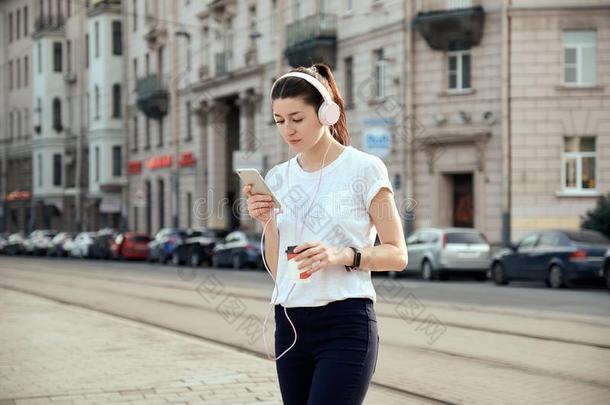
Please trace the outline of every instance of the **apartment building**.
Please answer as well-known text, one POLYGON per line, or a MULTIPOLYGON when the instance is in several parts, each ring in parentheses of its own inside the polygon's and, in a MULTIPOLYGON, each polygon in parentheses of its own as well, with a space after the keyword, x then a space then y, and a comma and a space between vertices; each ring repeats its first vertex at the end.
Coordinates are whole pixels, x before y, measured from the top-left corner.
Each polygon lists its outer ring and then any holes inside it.
POLYGON ((26 229, 31 220, 32 196, 32 137, 34 133, 31 120, 33 114, 32 103, 32 59, 31 52, 34 23, 33 1, 8 0, 0 2, 0 17, 2 29, 0 35, 0 64, 2 72, 0 79, 0 218, 1 228, 11 230, 26 229))
POLYGON ((262 173, 292 156, 273 124, 269 92, 274 80, 292 67, 321 60, 331 64, 347 104, 348 125, 353 146, 379 156, 386 162, 406 231, 425 226, 471 226, 483 231, 492 243, 517 239, 533 228, 578 228, 582 214, 594 206, 597 197, 610 191, 610 133, 604 112, 609 110, 610 6, 602 0, 431 0, 427 1, 379 0, 356 1, 248 0, 181 1, 137 0, 81 2, 82 13, 74 12, 76 2, 45 0, 41 9, 38 2, 0 1, 4 26, 12 26, 12 41, 3 40, 2 63, 15 67, 21 50, 21 72, 27 62, 31 83, 15 91, 7 69, 3 77, 3 112, 2 175, 3 221, 14 229, 43 220, 71 228, 79 217, 83 227, 124 226, 151 234, 166 226, 255 229, 240 205, 241 185, 233 170, 240 166, 258 167, 262 173), (27 2, 31 19, 41 17, 42 29, 31 28, 27 38, 14 41, 17 10, 22 25, 27 2), (9 118, 19 112, 33 133, 18 139, 9 118), (66 15, 60 25, 49 16, 66 15))

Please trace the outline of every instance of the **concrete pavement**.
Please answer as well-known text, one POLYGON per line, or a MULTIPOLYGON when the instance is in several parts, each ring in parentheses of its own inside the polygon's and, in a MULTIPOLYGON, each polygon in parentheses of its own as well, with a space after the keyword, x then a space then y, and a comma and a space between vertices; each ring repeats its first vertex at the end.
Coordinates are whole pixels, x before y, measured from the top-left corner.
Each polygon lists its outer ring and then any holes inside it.
POLYGON ((229 404, 281 404, 274 366, 272 362, 222 347, 216 344, 100 313, 1 288, 0 298, 0 404, 51 404, 55 405, 76 404, 229 404))

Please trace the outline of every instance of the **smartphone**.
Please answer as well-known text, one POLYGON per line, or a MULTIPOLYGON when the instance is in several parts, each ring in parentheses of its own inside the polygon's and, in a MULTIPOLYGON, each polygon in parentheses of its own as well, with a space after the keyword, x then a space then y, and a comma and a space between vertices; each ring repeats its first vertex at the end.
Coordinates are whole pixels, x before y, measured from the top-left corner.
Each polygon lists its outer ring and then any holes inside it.
POLYGON ((237 169, 236 172, 244 183, 245 184, 252 184, 251 192, 254 194, 264 194, 272 196, 274 202, 277 208, 282 208, 281 204, 279 200, 273 193, 266 183, 264 179, 258 171, 257 169, 251 169, 246 168, 242 169, 237 169))

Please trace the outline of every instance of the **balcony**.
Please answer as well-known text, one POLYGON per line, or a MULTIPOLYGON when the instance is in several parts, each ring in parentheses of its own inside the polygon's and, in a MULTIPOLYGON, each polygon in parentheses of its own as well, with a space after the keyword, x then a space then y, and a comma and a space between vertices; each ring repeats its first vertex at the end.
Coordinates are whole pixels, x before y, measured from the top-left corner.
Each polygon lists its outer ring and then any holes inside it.
POLYGON ((458 46, 468 48, 478 45, 482 39, 485 19, 485 12, 481 6, 476 7, 442 10, 418 13, 413 20, 413 26, 422 36, 432 49, 443 51, 451 50, 454 46, 458 46))
POLYGON ((34 25, 34 35, 37 36, 42 34, 46 32, 53 32, 62 31, 66 20, 63 15, 47 15, 36 18, 34 25))
POLYGON ((232 68, 232 52, 228 51, 217 53, 215 55, 216 76, 224 75, 229 73, 232 68))
POLYGON ((160 119, 167 114, 169 106, 169 95, 165 78, 163 76, 155 75, 150 75, 144 78, 138 79, 136 88, 137 94, 137 107, 147 116, 156 119, 160 119))
POLYGON ((299 66, 308 66, 314 63, 323 62, 329 64, 331 67, 335 65, 336 59, 337 35, 337 16, 333 14, 316 14, 292 23, 286 27, 286 47, 284 52, 290 65, 294 67, 299 66))

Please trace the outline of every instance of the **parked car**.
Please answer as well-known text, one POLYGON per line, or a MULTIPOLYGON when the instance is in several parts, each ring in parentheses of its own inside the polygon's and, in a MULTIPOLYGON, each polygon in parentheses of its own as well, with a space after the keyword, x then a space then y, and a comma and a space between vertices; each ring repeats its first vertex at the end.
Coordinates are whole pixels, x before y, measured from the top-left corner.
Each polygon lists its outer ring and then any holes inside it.
POLYGON ((519 243, 501 251, 494 257, 491 268, 494 282, 498 285, 505 285, 514 280, 532 280, 543 281, 552 288, 569 287, 577 280, 599 280, 600 268, 602 268, 605 253, 610 246, 610 240, 598 232, 590 230, 575 231, 563 230, 547 230, 549 231, 533 232, 525 236, 519 243))
POLYGON ((610 290, 610 248, 606 250, 606 252, 604 256, 604 262, 599 275, 604 279, 607 289, 610 290))
POLYGON ((175 247, 180 240, 186 236, 186 232, 182 229, 174 228, 163 228, 157 233, 152 241, 148 245, 149 251, 147 259, 149 262, 153 262, 157 261, 164 264, 172 257, 175 247))
POLYGON ((70 256, 80 258, 90 258, 90 249, 94 242, 95 232, 80 232, 76 237, 70 247, 70 256))
MULTIPOLYGON (((463 275, 474 276, 477 280, 482 281, 486 279, 491 259, 491 248, 484 235, 475 229, 469 228, 423 228, 416 231, 406 240, 409 259, 407 267, 402 273, 409 274, 418 274, 426 281, 441 280, 446 280, 452 275, 463 275)), ((401 273, 390 272, 391 277, 401 273)))
POLYGON ((117 235, 116 237, 112 242, 110 246, 110 254, 113 259, 126 260, 145 260, 148 258, 149 250, 148 244, 151 242, 151 238, 145 234, 133 232, 127 232, 117 235))
POLYGON ((24 253, 24 244, 25 240, 20 232, 18 232, 9 235, 7 239, 6 243, 4 247, 4 253, 8 255, 19 255, 24 253))
POLYGON ((198 266, 204 262, 211 264, 214 246, 227 235, 227 231, 209 230, 206 228, 192 228, 186 230, 186 236, 178 242, 172 256, 172 263, 175 265, 181 265, 186 264, 192 266, 198 266))
POLYGON ((225 239, 215 245, 212 258, 212 267, 218 268, 219 267, 229 266, 235 269, 240 269, 246 267, 259 268, 263 268, 262 256, 260 248, 260 244, 261 234, 247 234, 241 231, 235 231, 228 234, 225 239))
POLYGON ((89 253, 89 257, 96 259, 106 259, 106 260, 111 258, 111 244, 117 236, 117 232, 111 229, 107 229, 98 231, 94 238, 93 244, 90 247, 89 253))
POLYGON ((23 244, 24 248, 24 253, 33 255, 37 255, 46 254, 47 249, 51 246, 51 241, 53 237, 57 234, 57 231, 51 230, 33 230, 28 236, 25 240, 23 244))
POLYGON ((8 235, 3 233, 4 234, 0 234, 0 254, 5 254, 5 253, 4 249, 7 244, 8 240, 8 235))
POLYGON ((68 252, 65 248, 66 241, 69 239, 72 239, 77 235, 73 232, 60 232, 56 235, 55 235, 51 241, 51 246, 47 251, 47 255, 50 256, 63 257, 67 256, 68 252))

